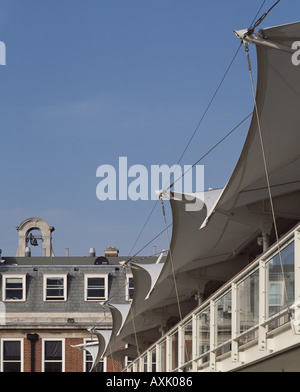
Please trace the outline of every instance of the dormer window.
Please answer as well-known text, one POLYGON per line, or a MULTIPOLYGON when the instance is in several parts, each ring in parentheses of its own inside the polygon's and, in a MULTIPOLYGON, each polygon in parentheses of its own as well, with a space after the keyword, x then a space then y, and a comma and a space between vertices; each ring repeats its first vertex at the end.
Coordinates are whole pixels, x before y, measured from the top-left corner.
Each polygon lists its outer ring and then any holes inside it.
POLYGON ((67 297, 67 274, 46 274, 48 275, 44 275, 44 301, 66 301, 67 297))
POLYGON ((2 297, 4 302, 17 301, 21 302, 26 300, 26 275, 21 275, 3 274, 3 284, 2 297))
POLYGON ((89 274, 85 274, 85 301, 103 301, 107 300, 108 296, 108 275, 89 274))

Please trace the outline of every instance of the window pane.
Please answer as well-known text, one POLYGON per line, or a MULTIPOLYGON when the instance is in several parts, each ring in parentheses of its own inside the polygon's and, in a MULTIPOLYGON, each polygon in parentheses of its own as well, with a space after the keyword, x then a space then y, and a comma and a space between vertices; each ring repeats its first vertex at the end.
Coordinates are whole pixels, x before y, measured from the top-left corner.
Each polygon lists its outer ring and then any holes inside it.
POLYGON ((44 366, 45 373, 46 372, 62 372, 62 363, 58 362, 46 362, 44 366))
POLYGON ((93 363, 94 362, 86 362, 86 372, 95 372, 93 373, 100 372, 104 372, 104 364, 102 361, 98 363, 93 369, 94 370, 91 370, 93 363))
POLYGON ((62 347, 63 349, 62 341, 48 340, 49 341, 44 341, 44 371, 47 372, 62 372, 62 347))
POLYGON ((88 287, 103 287, 105 283, 105 279, 103 278, 98 277, 96 278, 88 278, 88 287))
POLYGON ((63 280, 65 279, 56 277, 50 277, 52 278, 47 278, 47 285, 50 286, 59 286, 59 285, 63 286, 63 280))
POLYGON ((6 281, 6 287, 9 288, 22 288, 23 284, 22 286, 23 279, 21 278, 7 278, 6 281))
POLYGON ((47 287, 46 288, 46 298, 49 299, 63 300, 64 298, 64 278, 54 277, 52 278, 47 278, 46 283, 47 287))
POLYGON ((87 279, 87 298, 90 299, 105 299, 105 278, 101 277, 92 277, 87 279))
POLYGON ((143 372, 147 372, 147 355, 146 355, 142 358, 143 364, 143 372))
POLYGON ((21 345, 20 341, 4 341, 3 344, 3 359, 6 360, 20 360, 21 352, 21 345))
POLYGON ((151 360, 152 372, 156 372, 156 349, 154 349, 153 351, 152 349, 151 356, 151 360))
POLYGON ((19 341, 3 341, 3 372, 21 372, 21 342, 19 341))
POLYGON ((23 279, 21 278, 6 278, 6 293, 5 291, 6 300, 21 300, 23 297, 23 279))
POLYGON ((6 372, 21 372, 21 363, 19 362, 4 362, 3 365, 3 371, 6 372))
POLYGON ((104 298, 105 296, 105 290, 103 289, 88 289, 88 298, 96 298, 94 299, 98 298, 101 299, 99 298, 104 298))
POLYGON ((22 290, 10 289, 6 289, 6 300, 21 300, 23 297, 23 292, 22 290))
POLYGON ((134 280, 131 276, 128 280, 128 295, 130 300, 134 299, 133 298, 134 290, 134 280))
POLYGON ((46 341, 45 344, 45 360, 62 360, 62 342, 60 341, 46 341))
POLYGON ((63 299, 62 297, 64 297, 64 290, 62 289, 47 289, 46 292, 47 297, 49 297, 50 299, 50 297, 54 298, 63 299))

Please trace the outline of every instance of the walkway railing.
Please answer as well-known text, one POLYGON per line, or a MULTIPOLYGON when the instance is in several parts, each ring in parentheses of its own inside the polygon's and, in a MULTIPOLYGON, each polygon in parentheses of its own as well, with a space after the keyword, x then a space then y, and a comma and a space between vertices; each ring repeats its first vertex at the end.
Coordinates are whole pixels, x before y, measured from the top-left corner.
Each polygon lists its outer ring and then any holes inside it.
POLYGON ((220 289, 211 297, 179 323, 138 358, 125 368, 125 372, 173 372, 204 371, 229 371, 244 367, 282 351, 300 345, 300 314, 300 258, 300 224, 276 244, 220 289))

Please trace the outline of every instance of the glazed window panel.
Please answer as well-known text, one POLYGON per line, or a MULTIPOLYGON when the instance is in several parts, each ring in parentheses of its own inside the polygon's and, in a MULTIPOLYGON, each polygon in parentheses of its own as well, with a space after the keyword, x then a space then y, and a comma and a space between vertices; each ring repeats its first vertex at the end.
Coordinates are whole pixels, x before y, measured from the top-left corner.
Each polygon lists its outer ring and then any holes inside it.
POLYGON ((24 275, 3 275, 3 290, 2 294, 4 302, 5 301, 25 301, 26 297, 26 276, 24 275))
POLYGON ((151 370, 152 372, 156 372, 156 348, 154 348, 151 352, 151 370))
POLYGON ((44 340, 43 353, 44 353, 43 370, 45 372, 63 372, 64 348, 63 341, 61 340, 44 340))
POLYGON ((67 276, 65 275, 45 275, 44 278, 44 300, 47 301, 65 301, 67 297, 67 288, 66 290, 67 276))
POLYGON ((49 299, 64 299, 64 279, 62 278, 47 278, 46 298, 49 299))
POLYGON ((3 339, 2 342, 2 352, 1 371, 4 372, 22 372, 22 344, 21 340, 7 340, 3 339))
POLYGON ((132 276, 133 275, 126 275, 126 289, 127 287, 126 296, 126 300, 128 301, 132 301, 134 293, 134 280, 132 276))
POLYGON ((160 345, 160 367, 161 367, 160 371, 165 372, 166 372, 167 366, 167 344, 166 340, 164 340, 160 343, 159 347, 160 345))
POLYGON ((103 278, 89 278, 88 281, 88 289, 87 287, 88 293, 87 294, 88 299, 104 299, 105 297, 105 279, 103 278))
POLYGON ((85 300, 88 301, 102 301, 107 299, 108 295, 108 280, 107 275, 86 275, 85 278, 85 300))
POLYGON ((142 356, 142 368, 143 370, 141 371, 146 372, 147 372, 148 368, 148 358, 146 354, 143 358, 142 356))

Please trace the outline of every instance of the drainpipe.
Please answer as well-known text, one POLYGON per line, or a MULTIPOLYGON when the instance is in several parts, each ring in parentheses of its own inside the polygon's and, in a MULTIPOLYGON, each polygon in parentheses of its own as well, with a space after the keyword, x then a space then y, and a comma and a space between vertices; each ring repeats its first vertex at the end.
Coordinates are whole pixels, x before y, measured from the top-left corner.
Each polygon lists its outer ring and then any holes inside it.
POLYGON ((35 344, 38 340, 39 339, 39 335, 34 333, 32 334, 27 334, 27 338, 31 343, 31 372, 35 372, 35 344))

